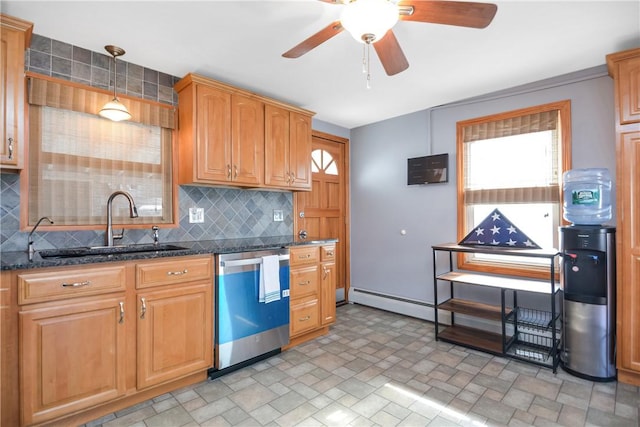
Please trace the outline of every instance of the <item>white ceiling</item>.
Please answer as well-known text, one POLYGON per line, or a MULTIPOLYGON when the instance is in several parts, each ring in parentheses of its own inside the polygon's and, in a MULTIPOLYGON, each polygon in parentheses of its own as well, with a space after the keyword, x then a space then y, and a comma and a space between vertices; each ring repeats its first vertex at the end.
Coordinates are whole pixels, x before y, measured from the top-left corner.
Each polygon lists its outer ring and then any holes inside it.
POLYGON ((318 119, 350 129, 374 122, 443 104, 604 64, 606 54, 640 46, 640 2, 636 0, 622 1, 499 1, 497 15, 486 29, 478 29, 400 21, 393 29, 410 65, 409 69, 392 77, 387 77, 372 49, 372 89, 365 89, 365 75, 361 73, 362 47, 345 31, 298 59, 285 59, 281 54, 338 18, 342 7, 315 0, 235 1, 2 1, 2 12, 34 22, 34 33, 99 52, 108 44, 115 44, 127 50, 123 60, 180 77, 192 71, 314 111, 318 119))

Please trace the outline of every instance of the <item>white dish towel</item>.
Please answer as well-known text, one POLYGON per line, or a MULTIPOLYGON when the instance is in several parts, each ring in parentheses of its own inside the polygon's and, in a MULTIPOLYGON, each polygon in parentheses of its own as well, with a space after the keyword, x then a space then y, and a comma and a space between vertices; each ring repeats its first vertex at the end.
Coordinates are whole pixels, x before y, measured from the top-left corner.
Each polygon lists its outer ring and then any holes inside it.
POLYGON ((269 255, 262 257, 260 272, 259 297, 259 302, 264 303, 268 303, 280 300, 279 260, 279 255, 269 255))

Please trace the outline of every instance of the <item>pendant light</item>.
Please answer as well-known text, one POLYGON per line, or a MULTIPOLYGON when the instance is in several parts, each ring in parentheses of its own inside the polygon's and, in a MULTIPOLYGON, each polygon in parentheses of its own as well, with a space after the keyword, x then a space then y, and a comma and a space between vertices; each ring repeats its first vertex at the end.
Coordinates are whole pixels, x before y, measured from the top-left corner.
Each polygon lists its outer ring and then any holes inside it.
POLYGON ((113 99, 105 104, 99 112, 98 114, 102 117, 115 121, 129 120, 132 117, 125 106, 119 101, 116 94, 117 82, 117 75, 116 58, 125 54, 125 52, 122 48, 108 44, 105 48, 113 57, 114 61, 114 92, 113 99))

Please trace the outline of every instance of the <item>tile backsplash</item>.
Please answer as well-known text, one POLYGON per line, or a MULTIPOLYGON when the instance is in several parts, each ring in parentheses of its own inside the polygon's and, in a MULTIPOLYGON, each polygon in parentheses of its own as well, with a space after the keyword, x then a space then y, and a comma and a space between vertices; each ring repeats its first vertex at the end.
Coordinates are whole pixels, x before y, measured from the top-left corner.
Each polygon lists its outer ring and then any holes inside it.
MULTIPOLYGON (((197 240, 212 240, 230 238, 281 236, 293 234, 293 197, 291 192, 266 191, 190 186, 179 186, 178 190, 179 210, 179 226, 175 228, 160 228, 160 242, 175 242, 197 240), (204 223, 189 224, 189 211, 191 207, 204 208, 204 223), (284 214, 283 221, 273 222, 273 210, 282 210, 284 214)), ((26 54, 25 67, 29 71, 86 84, 95 87, 112 90, 113 62, 108 54, 94 52, 34 34, 26 54)), ((118 59, 117 74, 118 92, 132 96, 177 105, 177 96, 173 90, 173 85, 179 78, 118 59)), ((3 172, 0 176, 0 252, 26 250, 28 232, 20 232, 20 175, 3 172)), ((66 247, 103 245, 105 228, 95 230, 72 232, 65 231, 51 232, 37 231, 34 236, 34 246, 39 249, 66 247)), ((152 234, 150 230, 131 229, 125 231, 122 244, 152 242, 152 234)))

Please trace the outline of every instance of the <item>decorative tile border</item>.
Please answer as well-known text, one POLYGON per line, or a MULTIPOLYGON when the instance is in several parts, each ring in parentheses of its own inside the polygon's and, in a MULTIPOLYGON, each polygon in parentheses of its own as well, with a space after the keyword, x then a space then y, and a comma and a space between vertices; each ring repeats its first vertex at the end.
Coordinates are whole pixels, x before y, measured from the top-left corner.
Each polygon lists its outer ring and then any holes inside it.
MULTIPOLYGON (((25 65, 26 70, 36 73, 76 82, 107 90, 113 90, 113 59, 109 54, 96 52, 38 35, 33 33, 31 45, 26 54, 25 65)), ((180 78, 118 59, 117 60, 117 92, 131 96, 146 99, 177 106, 178 99, 173 90, 174 85, 180 78)))

